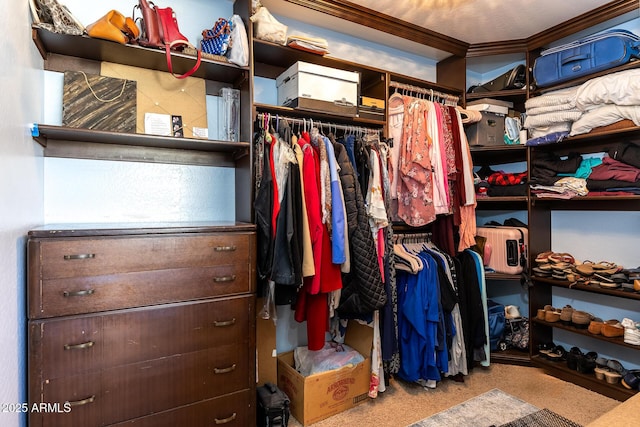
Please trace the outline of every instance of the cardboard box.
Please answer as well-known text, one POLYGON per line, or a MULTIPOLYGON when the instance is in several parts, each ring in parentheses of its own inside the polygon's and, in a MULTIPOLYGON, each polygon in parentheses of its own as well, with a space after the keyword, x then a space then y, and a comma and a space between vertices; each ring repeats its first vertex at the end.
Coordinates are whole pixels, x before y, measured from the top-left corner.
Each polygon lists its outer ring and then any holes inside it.
POLYGON ((371 373, 371 360, 370 356, 372 345, 373 331, 370 327, 350 321, 344 342, 359 352, 365 357, 364 361, 354 366, 348 366, 335 370, 320 373, 304 377, 295 370, 293 351, 278 355, 278 387, 288 395, 291 401, 290 407, 291 415, 304 426, 314 423, 351 408, 367 400, 371 373))
POLYGON ((504 139, 505 127, 505 115, 482 111, 482 119, 478 122, 473 124, 466 128, 466 135, 470 146, 496 146, 505 145, 504 139))
POLYGON ((278 76, 276 80, 278 104, 289 107, 317 111, 330 112, 352 116, 356 116, 360 76, 359 73, 322 66, 298 61, 278 76))

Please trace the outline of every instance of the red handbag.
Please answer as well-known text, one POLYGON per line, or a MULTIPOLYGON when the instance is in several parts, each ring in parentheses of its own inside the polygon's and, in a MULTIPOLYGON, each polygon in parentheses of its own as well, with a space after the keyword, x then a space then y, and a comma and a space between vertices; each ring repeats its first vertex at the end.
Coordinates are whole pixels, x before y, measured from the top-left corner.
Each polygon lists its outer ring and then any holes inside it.
POLYGON ((178 25, 175 13, 171 7, 161 8, 152 3, 151 4, 145 0, 139 0, 139 7, 142 13, 142 32, 139 38, 138 42, 141 46, 164 48, 166 53, 167 64, 169 72, 176 78, 185 78, 192 75, 199 68, 201 61, 201 51, 195 48, 180 31, 178 25), (197 51, 197 59, 194 67, 182 75, 178 75, 173 72, 171 50, 178 51, 182 51, 186 47, 191 47, 197 51))

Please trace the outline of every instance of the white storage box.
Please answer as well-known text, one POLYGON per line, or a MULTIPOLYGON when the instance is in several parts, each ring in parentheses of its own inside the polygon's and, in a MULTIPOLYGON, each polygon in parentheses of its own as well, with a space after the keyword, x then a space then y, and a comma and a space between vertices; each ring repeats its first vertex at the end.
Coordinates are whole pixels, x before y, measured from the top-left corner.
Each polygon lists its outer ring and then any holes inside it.
POLYGON ((357 105, 360 77, 359 73, 337 69, 299 61, 297 62, 276 78, 278 104, 285 106, 316 111, 336 113, 355 116, 357 112, 357 105))
POLYGON ((484 98, 474 101, 468 102, 466 108, 470 110, 482 111, 505 115, 508 114, 508 110, 513 107, 513 102, 499 100, 488 98, 484 98))

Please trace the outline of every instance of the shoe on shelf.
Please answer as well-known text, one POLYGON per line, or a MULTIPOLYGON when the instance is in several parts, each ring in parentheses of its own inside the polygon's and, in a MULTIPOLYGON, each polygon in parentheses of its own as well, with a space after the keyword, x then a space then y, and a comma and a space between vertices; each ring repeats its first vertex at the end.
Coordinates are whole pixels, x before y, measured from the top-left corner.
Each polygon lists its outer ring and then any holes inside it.
POLYGON ((615 320, 604 322, 601 331, 602 335, 606 337, 612 338, 619 337, 623 336, 625 332, 625 328, 621 324, 620 322, 615 320))
POLYGON ((554 323, 560 321, 561 311, 562 310, 551 307, 551 309, 545 310, 545 321, 547 322, 554 323))
POLYGON ((605 367, 597 366, 594 369, 595 375, 598 380, 605 380, 605 373, 610 370, 609 369, 605 367))
POLYGON ((622 376, 621 374, 613 370, 608 370, 604 372, 605 379, 607 383, 612 384, 617 384, 621 378, 622 376))
POLYGON ((634 390, 638 390, 640 386, 640 370, 633 370, 628 372, 622 377, 621 382, 624 387, 628 389, 634 390))
POLYGON ((578 361, 579 359, 584 357, 584 355, 581 350, 577 347, 573 346, 566 355, 566 357, 567 367, 572 370, 577 370, 578 366, 578 361))
POLYGON ((579 310, 574 310, 572 313, 571 323, 577 328, 583 329, 587 329, 591 321, 595 319, 595 317, 589 313, 579 310))
POLYGON ((566 357, 567 353, 563 346, 559 345, 556 345, 546 356, 549 360, 557 362, 564 361, 566 360, 566 357))
POLYGON ((604 323, 601 319, 595 319, 590 322, 590 323, 588 327, 588 332, 592 334, 597 335, 601 334, 602 327, 604 323))
POLYGON ((542 343, 538 345, 538 350, 540 354, 544 357, 556 347, 556 346, 553 342, 549 342, 547 343, 542 343))
POLYGON ((567 324, 571 323, 573 311, 575 310, 570 306, 572 305, 565 305, 561 310, 560 320, 564 323, 567 324))
POLYGON ((521 315, 517 306, 513 305, 508 305, 506 306, 505 307, 505 315, 506 319, 516 319, 521 318, 521 315))
POLYGON ((590 374, 588 373, 593 373, 596 367, 596 359, 598 356, 596 352, 592 351, 585 354, 577 360, 577 371, 581 373, 590 374))
POLYGON ((625 376, 628 371, 628 370, 624 368, 622 364, 619 361, 612 359, 607 361, 607 366, 608 368, 613 371, 617 373, 621 376, 625 376))

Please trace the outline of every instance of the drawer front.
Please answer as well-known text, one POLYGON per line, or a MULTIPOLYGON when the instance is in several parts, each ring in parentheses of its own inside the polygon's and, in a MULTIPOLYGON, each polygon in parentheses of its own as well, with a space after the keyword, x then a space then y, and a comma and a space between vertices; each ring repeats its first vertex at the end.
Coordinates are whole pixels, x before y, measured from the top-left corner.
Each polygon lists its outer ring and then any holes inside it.
POLYGON ((250 319, 254 318, 254 296, 244 296, 208 301, 174 304, 122 311, 114 313, 30 322, 30 360, 33 367, 38 366, 43 380, 56 378, 148 360, 212 348, 220 345, 237 344, 247 349, 250 341, 250 319))
POLYGON ((205 267, 223 264, 241 264, 249 262, 251 246, 251 233, 220 233, 204 235, 160 235, 136 237, 46 239, 40 241, 39 256, 41 267, 41 279, 49 279, 77 277, 180 268, 205 267))
MULTIPOLYGON (((236 345, 228 345, 215 349, 211 349, 106 369, 97 373, 47 380, 41 384, 43 402, 59 402, 64 411, 64 402, 71 402, 71 411, 51 414, 31 414, 31 425, 53 427, 109 425, 153 414, 251 388, 247 347, 236 345)), ((223 411, 224 420, 234 413, 223 411)))
POLYGON ((33 319, 95 312, 199 299, 252 292, 253 288, 252 272, 247 262, 238 264, 222 264, 217 266, 207 267, 172 269, 71 278, 45 279, 40 282, 41 290, 30 297, 30 315, 33 319))
POLYGON ((240 392, 232 393, 221 397, 208 400, 176 409, 135 419, 112 425, 112 427, 174 427, 178 426, 203 427, 219 426, 224 427, 246 427, 255 425, 255 409, 251 402, 251 391, 247 390, 240 392))
POLYGON ((102 425, 102 411, 106 408, 101 403, 106 399, 102 391, 102 375, 98 373, 86 375, 79 375, 46 381, 41 383, 37 394, 32 392, 30 396, 30 406, 44 404, 50 404, 57 405, 61 410, 37 412, 29 412, 29 426, 34 427, 74 427, 97 426, 102 425), (69 402, 69 406, 65 406, 65 402, 69 402))

